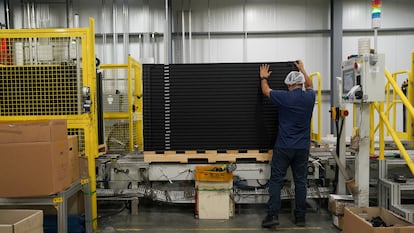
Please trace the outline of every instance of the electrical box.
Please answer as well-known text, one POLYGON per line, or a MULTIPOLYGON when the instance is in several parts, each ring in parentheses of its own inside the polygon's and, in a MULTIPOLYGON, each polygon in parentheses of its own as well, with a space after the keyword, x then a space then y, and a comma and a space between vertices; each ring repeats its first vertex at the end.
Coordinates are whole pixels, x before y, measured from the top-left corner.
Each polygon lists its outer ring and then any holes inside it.
POLYGON ((384 72, 385 68, 385 54, 365 54, 350 57, 348 60, 342 62, 342 99, 346 102, 368 102, 385 101, 385 86, 386 80, 384 72))

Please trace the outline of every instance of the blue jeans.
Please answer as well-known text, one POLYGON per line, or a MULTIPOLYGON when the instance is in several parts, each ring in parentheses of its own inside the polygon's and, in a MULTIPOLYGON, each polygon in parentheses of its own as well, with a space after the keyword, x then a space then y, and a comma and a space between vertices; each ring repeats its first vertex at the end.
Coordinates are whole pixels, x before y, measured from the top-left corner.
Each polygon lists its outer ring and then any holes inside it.
POLYGON ((280 194, 284 184, 284 180, 288 167, 291 166, 295 185, 295 218, 305 218, 306 207, 307 185, 307 170, 309 151, 308 149, 292 149, 274 148, 271 164, 271 175, 269 183, 268 215, 278 215, 280 210, 281 202, 280 194))

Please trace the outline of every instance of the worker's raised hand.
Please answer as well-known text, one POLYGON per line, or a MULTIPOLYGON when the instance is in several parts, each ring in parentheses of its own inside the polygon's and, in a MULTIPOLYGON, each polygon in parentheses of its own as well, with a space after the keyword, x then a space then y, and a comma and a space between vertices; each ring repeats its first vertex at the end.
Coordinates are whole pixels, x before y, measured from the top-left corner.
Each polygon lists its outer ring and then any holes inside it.
POLYGON ((269 71, 270 66, 267 64, 262 64, 260 67, 260 78, 267 78, 265 79, 269 78, 272 72, 273 71, 269 71))
POLYGON ((303 73, 305 72, 304 65, 302 61, 303 60, 298 60, 294 62, 296 63, 295 64, 299 71, 303 73))

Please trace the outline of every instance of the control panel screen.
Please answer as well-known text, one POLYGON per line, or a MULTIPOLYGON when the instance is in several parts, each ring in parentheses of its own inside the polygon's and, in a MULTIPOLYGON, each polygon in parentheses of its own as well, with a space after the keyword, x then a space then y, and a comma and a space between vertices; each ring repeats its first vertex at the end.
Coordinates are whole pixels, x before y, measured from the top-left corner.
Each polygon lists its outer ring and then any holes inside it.
POLYGON ((343 94, 345 94, 349 92, 354 85, 355 87, 355 73, 354 69, 343 70, 343 78, 342 82, 343 88, 343 94))

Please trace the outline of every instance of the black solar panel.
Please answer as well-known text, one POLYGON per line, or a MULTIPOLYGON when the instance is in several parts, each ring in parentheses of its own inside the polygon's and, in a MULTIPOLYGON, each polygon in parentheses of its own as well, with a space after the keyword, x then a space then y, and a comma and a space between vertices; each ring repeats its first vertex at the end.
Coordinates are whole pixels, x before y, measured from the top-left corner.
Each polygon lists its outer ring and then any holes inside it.
MULTIPOLYGON (((144 150, 209 150, 232 149, 272 149, 277 133, 277 110, 261 92, 259 74, 259 63, 219 63, 215 64, 173 64, 168 66, 160 65, 144 65, 144 150)), ((292 62, 281 62, 277 63, 270 63, 272 74, 269 82, 272 89, 285 89, 284 78, 292 70, 297 70, 292 62)))

